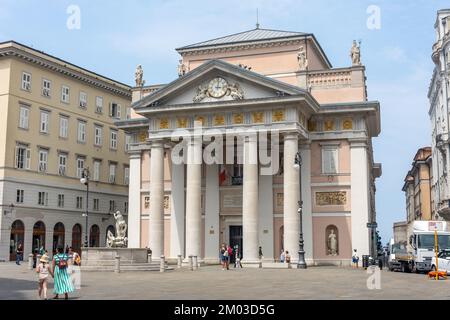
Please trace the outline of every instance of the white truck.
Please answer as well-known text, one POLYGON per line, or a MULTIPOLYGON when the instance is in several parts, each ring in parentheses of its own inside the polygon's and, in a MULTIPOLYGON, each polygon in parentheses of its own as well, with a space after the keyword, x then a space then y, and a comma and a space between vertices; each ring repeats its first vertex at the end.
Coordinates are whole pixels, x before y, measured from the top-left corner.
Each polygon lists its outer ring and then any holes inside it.
POLYGON ((408 225, 407 234, 408 243, 395 243, 391 238, 389 261, 389 271, 399 270, 403 272, 426 272, 431 271, 432 261, 435 257, 435 230, 437 230, 438 238, 439 250, 450 249, 450 227, 446 221, 414 221, 408 225))

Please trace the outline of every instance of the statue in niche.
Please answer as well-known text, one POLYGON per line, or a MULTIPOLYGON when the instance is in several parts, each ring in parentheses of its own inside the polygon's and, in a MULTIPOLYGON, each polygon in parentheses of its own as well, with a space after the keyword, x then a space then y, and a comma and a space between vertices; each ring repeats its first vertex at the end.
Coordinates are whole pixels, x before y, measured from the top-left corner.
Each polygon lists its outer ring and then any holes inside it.
POLYGON ((330 226, 328 227, 327 228, 327 254, 333 256, 339 255, 338 254, 338 235, 337 228, 334 226, 330 226))

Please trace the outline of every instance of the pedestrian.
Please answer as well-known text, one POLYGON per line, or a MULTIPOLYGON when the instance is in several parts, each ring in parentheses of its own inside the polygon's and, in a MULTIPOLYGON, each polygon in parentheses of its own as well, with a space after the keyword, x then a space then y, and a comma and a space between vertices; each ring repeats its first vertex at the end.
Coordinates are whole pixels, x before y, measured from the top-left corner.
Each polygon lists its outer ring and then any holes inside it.
POLYGON ((42 298, 42 293, 45 300, 47 300, 47 287, 48 283, 49 267, 49 260, 48 256, 44 254, 40 259, 38 266, 37 264, 36 272, 38 273, 38 277, 39 285, 38 292, 39 298, 42 298))
POLYGON ((80 266, 81 264, 81 258, 79 254, 73 250, 73 247, 69 247, 69 257, 71 261, 72 264, 76 266, 80 266))
POLYGON ((69 258, 67 254, 64 253, 64 248, 61 246, 57 248, 57 254, 53 257, 52 266, 52 270, 51 272, 54 279, 54 295, 55 293, 54 299, 58 299, 60 294, 64 294, 67 301, 68 297, 68 293, 74 291, 73 285, 70 277, 68 271, 68 262, 69 258))
POLYGON ((353 267, 359 268, 358 267, 359 258, 357 254, 357 249, 354 249, 353 256, 352 254, 352 259, 353 267))
POLYGON ((285 262, 285 253, 283 248, 281 251, 280 258, 280 262, 283 263, 285 262))
POLYGON ((231 259, 233 255, 233 250, 229 244, 227 248, 228 253, 227 266, 227 270, 229 270, 229 266, 231 259))
POLYGON ((286 263, 290 263, 291 261, 291 257, 288 251, 286 251, 285 254, 285 261, 286 263))
POLYGON ((259 246, 259 258, 260 260, 263 259, 263 255, 262 248, 263 247, 259 246))
POLYGON ((228 252, 225 244, 222 244, 220 251, 220 256, 222 268, 222 270, 225 270, 226 266, 227 268, 228 252))
POLYGON ((23 247, 22 243, 19 243, 16 250, 16 264, 19 265, 20 265, 20 261, 23 260, 22 253, 23 255, 23 247))
POLYGON ((65 252, 66 255, 70 254, 69 253, 69 247, 70 246, 66 245, 65 252))
POLYGON ((236 246, 235 253, 235 259, 234 268, 238 267, 242 268, 242 266, 240 256, 239 250, 238 246, 236 246))

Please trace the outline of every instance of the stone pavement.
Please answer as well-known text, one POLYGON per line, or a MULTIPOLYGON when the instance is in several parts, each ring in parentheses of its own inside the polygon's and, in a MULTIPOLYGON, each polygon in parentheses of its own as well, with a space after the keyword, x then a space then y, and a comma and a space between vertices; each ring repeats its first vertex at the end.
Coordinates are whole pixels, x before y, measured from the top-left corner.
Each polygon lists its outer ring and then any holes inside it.
MULTIPOLYGON (((195 271, 189 271, 185 269, 171 271, 163 273, 155 272, 132 272, 116 274, 111 272, 107 273, 86 272, 82 274, 82 288, 71 295, 71 299, 191 299, 195 300, 210 299, 236 299, 240 300, 261 299, 365 299, 450 299, 450 280, 442 281, 427 280, 426 275, 381 271, 381 290, 369 290, 366 283, 369 276, 364 269, 357 269, 330 267, 311 267, 306 270, 288 269, 232 269, 224 271, 218 266, 207 266, 195 271)), ((35 273, 28 270, 25 262, 19 267, 13 263, 0 263, 0 299, 37 299, 37 277, 35 273)), ((52 279, 49 287, 53 287, 52 279)), ((51 289, 48 297, 52 297, 51 289)))

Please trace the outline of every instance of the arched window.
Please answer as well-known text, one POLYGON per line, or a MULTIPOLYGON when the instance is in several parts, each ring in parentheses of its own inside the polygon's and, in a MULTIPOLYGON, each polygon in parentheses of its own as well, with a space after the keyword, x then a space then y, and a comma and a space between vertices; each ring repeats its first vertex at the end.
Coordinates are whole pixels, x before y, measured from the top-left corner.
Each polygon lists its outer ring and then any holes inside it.
POLYGON ((335 256, 339 255, 339 235, 338 228, 334 225, 328 225, 326 228, 325 232, 326 240, 326 254, 330 256, 335 256))
POLYGON ((89 239, 90 243, 89 247, 99 247, 100 235, 100 230, 98 226, 96 225, 92 225, 90 231, 90 235, 89 239))
POLYGON ((39 249, 42 248, 46 249, 45 246, 45 241, 46 229, 45 224, 41 221, 39 221, 34 224, 33 230, 32 245, 32 251, 34 252, 39 249))
POLYGON ((24 230, 25 230, 23 222, 20 220, 15 220, 11 226, 10 245, 10 260, 15 262, 16 258, 16 250, 18 245, 20 244, 24 245, 24 230))
POLYGON ((65 243, 65 229, 64 225, 60 222, 56 223, 58 224, 55 224, 53 232, 53 253, 55 254, 58 247, 63 247, 64 249, 65 243))
POLYGON ((80 224, 75 224, 72 229, 72 245, 71 245, 74 251, 80 254, 81 252, 82 234, 82 228, 80 224))

